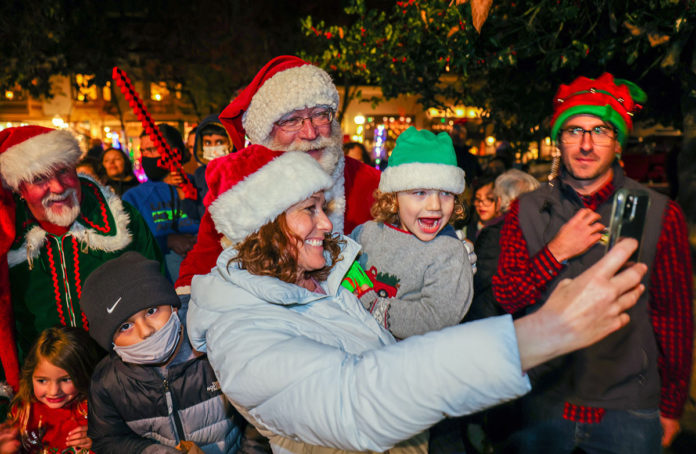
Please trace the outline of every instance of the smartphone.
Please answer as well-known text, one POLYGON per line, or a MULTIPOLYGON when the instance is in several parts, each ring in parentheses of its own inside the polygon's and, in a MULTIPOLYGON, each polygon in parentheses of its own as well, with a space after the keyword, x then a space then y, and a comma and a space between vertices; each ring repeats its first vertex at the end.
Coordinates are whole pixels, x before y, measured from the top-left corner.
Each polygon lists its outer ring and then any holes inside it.
POLYGON ((641 259, 642 239, 647 212, 650 204, 650 197, 647 191, 638 189, 627 189, 623 188, 618 190, 614 196, 607 241, 607 251, 611 249, 620 239, 628 237, 636 239, 640 245, 628 260, 632 262, 639 262, 641 259))

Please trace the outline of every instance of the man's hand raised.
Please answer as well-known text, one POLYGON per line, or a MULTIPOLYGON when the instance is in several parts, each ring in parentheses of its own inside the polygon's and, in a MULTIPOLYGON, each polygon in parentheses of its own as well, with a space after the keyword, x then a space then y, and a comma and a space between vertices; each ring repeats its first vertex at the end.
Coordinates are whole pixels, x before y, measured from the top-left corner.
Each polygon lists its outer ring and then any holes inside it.
POLYGON ((548 248, 559 263, 584 253, 600 239, 605 226, 598 221, 602 218, 598 213, 586 208, 582 208, 571 219, 562 226, 557 234, 548 244, 548 248))

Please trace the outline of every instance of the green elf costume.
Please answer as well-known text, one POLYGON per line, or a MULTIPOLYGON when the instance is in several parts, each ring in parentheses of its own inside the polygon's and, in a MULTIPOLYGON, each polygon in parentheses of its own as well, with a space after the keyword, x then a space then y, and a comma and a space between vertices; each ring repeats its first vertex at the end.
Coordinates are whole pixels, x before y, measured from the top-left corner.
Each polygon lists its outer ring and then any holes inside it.
POLYGON ((42 330, 55 325, 73 326, 89 329, 87 319, 79 305, 82 284, 90 273, 100 265, 128 251, 134 250, 151 259, 161 261, 161 254, 150 231, 137 210, 91 179, 80 177, 81 195, 79 215, 62 235, 50 234, 33 215, 27 204, 18 194, 21 182, 31 182, 35 177, 49 175, 57 169, 75 166, 81 155, 79 144, 70 132, 35 126, 25 126, 0 130, 0 175, 4 188, 13 191, 11 203, 2 205, 4 210, 13 210, 7 217, 15 219, 13 225, 3 224, 3 235, 14 239, 9 246, 0 251, 9 266, 9 274, 3 273, 0 279, 4 285, 9 276, 10 297, 0 300, 0 312, 3 316, 1 329, 8 334, 0 340, 0 355, 6 380, 16 391, 18 374, 14 368, 42 330))

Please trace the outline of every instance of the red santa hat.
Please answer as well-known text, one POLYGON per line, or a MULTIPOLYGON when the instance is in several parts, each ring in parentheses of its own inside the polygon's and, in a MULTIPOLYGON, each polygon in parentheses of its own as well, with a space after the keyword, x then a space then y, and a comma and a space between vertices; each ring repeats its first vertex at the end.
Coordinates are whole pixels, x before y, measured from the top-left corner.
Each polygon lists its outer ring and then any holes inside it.
POLYGON ((38 176, 49 174, 60 167, 73 166, 79 161, 82 153, 74 136, 68 130, 59 130, 38 126, 31 125, 27 126, 8 128, 0 131, 0 177, 5 185, 17 192, 22 181, 30 181, 38 176))
POLYGON ((334 111, 338 108, 339 96, 330 76, 323 70, 295 56, 281 56, 273 59, 262 68, 251 82, 220 114, 220 120, 227 130, 236 148, 240 149, 244 147, 245 133, 253 144, 263 143, 270 133, 275 122, 292 111, 321 105, 330 106, 334 111))
POLYGON ((285 152, 273 151, 260 145, 252 145, 237 153, 218 158, 209 162, 206 171, 206 179, 209 189, 204 201, 218 232, 226 236, 231 242, 238 243, 293 205, 310 197, 313 193, 330 188, 333 183, 332 179, 311 156, 302 152, 285 152))

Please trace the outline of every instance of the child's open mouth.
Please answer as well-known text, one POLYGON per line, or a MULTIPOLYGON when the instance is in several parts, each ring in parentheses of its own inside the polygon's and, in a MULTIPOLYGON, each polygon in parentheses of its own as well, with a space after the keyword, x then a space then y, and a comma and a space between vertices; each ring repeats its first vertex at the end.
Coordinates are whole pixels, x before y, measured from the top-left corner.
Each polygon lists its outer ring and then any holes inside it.
POLYGON ((435 218, 430 218, 422 217, 418 219, 418 224, 421 229, 426 233, 436 233, 439 228, 441 220, 439 217, 435 218))

